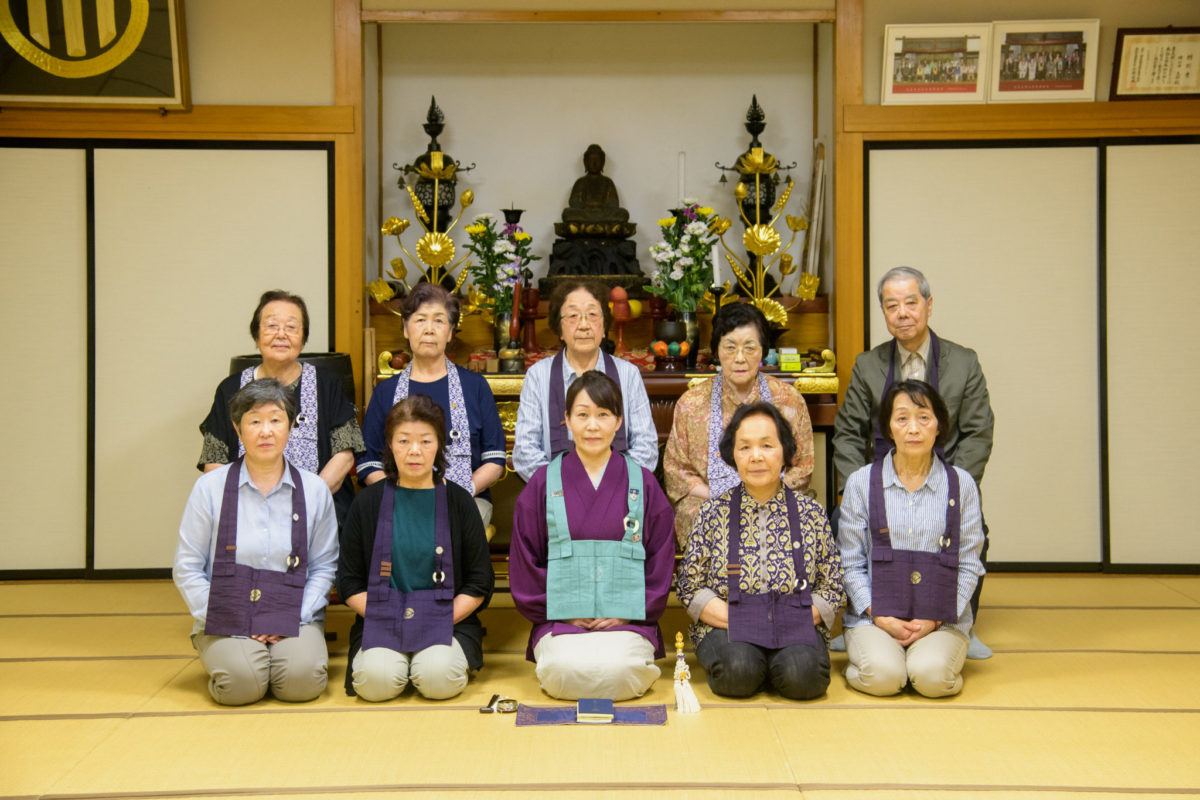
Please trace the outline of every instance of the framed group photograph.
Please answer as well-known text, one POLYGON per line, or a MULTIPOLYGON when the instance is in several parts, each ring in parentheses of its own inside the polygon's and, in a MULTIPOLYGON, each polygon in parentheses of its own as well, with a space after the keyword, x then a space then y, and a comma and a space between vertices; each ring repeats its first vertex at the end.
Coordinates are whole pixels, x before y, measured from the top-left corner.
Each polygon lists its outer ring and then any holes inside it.
POLYGON ((881 104, 981 103, 986 101, 988 55, 991 38, 991 25, 986 24, 886 25, 882 69, 881 104))
POLYGON ((190 107, 187 71, 183 0, 22 0, 0 0, 0 106, 61 106, 103 108, 146 108, 185 109, 190 107))
POLYGON ((1099 33, 1099 19, 999 21, 992 23, 992 58, 988 102, 1094 101, 1099 33))
POLYGON ((1200 99, 1200 27, 1120 28, 1117 32, 1109 100, 1165 99, 1200 99))

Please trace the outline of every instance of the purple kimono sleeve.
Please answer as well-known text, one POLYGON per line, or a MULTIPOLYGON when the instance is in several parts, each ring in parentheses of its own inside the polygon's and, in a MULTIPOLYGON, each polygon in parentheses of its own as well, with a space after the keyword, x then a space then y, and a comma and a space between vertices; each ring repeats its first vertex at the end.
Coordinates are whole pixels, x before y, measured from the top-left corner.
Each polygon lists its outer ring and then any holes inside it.
POLYGON ((643 540, 646 551, 645 582, 646 621, 653 624, 658 621, 665 609, 670 592, 675 563, 674 512, 665 494, 650 472, 643 468, 644 493, 646 506, 644 535, 643 540))
POLYGON ((536 626, 546 622, 547 548, 548 538, 545 509, 545 492, 546 468, 537 469, 515 503, 509 555, 509 574, 510 588, 514 603, 519 612, 536 626))

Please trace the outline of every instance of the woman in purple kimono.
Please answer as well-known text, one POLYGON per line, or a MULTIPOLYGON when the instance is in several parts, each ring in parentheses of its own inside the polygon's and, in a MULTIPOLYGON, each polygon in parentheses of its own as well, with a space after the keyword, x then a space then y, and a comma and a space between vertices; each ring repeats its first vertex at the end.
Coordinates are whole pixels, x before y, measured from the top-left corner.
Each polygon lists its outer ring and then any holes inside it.
POLYGON ((943 697, 960 693, 963 682, 961 674, 973 620, 970 603, 977 581, 985 572, 979 557, 984 541, 978 489, 968 472, 945 463, 939 450, 948 429, 947 406, 933 388, 922 381, 908 380, 894 383, 883 396, 878 415, 879 428, 893 446, 885 456, 849 476, 844 494, 838 538, 849 604, 844 619, 846 649, 850 660, 844 675, 853 689, 883 697, 900 692, 908 682, 924 697, 943 697))
POLYGON ((826 637, 844 602, 841 565, 826 516, 817 503, 784 483, 785 466, 793 463, 796 447, 789 421, 772 403, 759 402, 738 407, 720 438, 719 451, 724 462, 738 471, 739 483, 705 502, 699 509, 677 577, 677 593, 694 622, 690 631, 699 661, 706 671, 710 688, 718 695, 748 697, 769 686, 788 699, 805 700, 823 695, 829 683, 830 665, 826 637))
POLYGON ((434 400, 423 394, 411 394, 390 409, 385 420, 383 465, 386 478, 359 492, 345 521, 336 585, 345 603, 358 615, 351 630, 346 692, 376 703, 397 697, 410 682, 427 699, 446 699, 461 693, 471 672, 482 667, 482 626, 477 614, 493 593, 493 573, 482 522, 471 494, 448 478, 444 413, 434 400))
POLYGON ((587 371, 567 389, 565 422, 573 437, 574 449, 556 456, 549 464, 537 469, 516 502, 510 549, 510 585, 516 608, 533 623, 526 657, 535 662, 538 682, 548 695, 562 699, 597 698, 624 700, 643 695, 661 673, 654 660, 665 655, 657 622, 668 600, 674 561, 673 512, 653 474, 613 448, 614 435, 622 421, 622 397, 619 385, 600 371, 587 371))

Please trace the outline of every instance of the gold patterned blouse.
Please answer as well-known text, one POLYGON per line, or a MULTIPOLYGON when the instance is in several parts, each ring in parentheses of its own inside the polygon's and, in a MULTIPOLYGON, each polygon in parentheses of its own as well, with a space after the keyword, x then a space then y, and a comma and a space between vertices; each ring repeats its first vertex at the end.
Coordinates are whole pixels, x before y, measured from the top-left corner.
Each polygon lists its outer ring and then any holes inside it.
MULTIPOLYGON (((675 408, 673 424, 663 457, 664 490, 675 511, 675 537, 682 551, 685 547, 697 512, 704 500, 689 493, 698 484, 708 485, 709 417, 713 381, 709 379, 691 388, 682 395, 675 408)), ((797 446, 795 458, 784 474, 784 481, 787 486, 801 492, 807 491, 814 465, 813 432, 807 406, 800 392, 787 383, 770 375, 765 375, 770 395, 769 401, 779 409, 789 423, 797 446)), ((739 404, 726 380, 721 399, 722 431, 728 425, 739 404)), ((758 402, 760 398, 756 384, 747 402, 758 402)))
MULTIPOLYGON (((821 506, 803 495, 797 495, 799 531, 790 531, 784 491, 782 487, 766 504, 760 504, 747 492, 743 492, 740 512, 742 544, 740 591, 759 594, 774 591, 790 594, 797 585, 793 555, 793 542, 799 540, 805 552, 805 563, 814 606, 821 612, 822 622, 819 628, 827 638, 830 626, 845 603, 842 568, 838 549, 832 540, 829 523, 821 506)), ((714 596, 727 601, 728 530, 734 489, 702 504, 676 576, 676 588, 679 599, 695 621, 704 607, 714 596)), ((688 630, 696 647, 713 627, 696 620, 688 630)))

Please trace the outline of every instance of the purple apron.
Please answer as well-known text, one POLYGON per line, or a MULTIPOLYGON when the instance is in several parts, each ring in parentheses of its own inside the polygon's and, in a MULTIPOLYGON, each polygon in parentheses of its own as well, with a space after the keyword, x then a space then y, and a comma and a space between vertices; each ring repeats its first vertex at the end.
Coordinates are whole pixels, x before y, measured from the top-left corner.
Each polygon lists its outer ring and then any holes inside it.
POLYGON ((392 565, 390 560, 393 535, 394 486, 388 486, 384 491, 377 523, 371 562, 362 649, 382 647, 403 653, 414 653, 434 645, 451 645, 453 636, 453 613, 454 577, 446 486, 440 481, 435 487, 435 567, 433 577, 434 588, 403 593, 391 586, 392 565))
POLYGON ((230 465, 223 492, 205 628, 205 635, 227 636, 275 635, 289 637, 298 636, 304 589, 307 577, 307 521, 302 479, 297 467, 285 461, 293 480, 292 503, 291 553, 286 560, 287 572, 256 568, 236 563, 238 490, 242 461, 240 457, 230 465))
MULTIPOLYGON (((925 383, 929 384, 935 391, 940 391, 938 365, 940 357, 940 342, 934 331, 928 330, 931 338, 930 356, 927 369, 925 383)), ((885 438, 876 422, 874 426, 874 459, 879 460, 888 454, 893 446, 892 442, 885 438)), ((889 368, 880 397, 882 399, 894 383, 897 348, 897 343, 894 337, 890 345, 889 358, 889 368)), ((940 457, 943 450, 939 447, 935 451, 940 457)))
POLYGON ((960 521, 959 494, 959 478, 953 466, 944 464, 949 486, 944 534, 939 537, 940 550, 934 553, 921 551, 892 549, 882 482, 883 468, 881 459, 872 464, 870 475, 869 518, 871 533, 871 613, 875 616, 890 616, 906 620, 921 619, 953 623, 958 621, 957 603, 960 521))
MULTIPOLYGON (((565 397, 566 391, 562 374, 565 347, 553 357, 551 367, 549 409, 550 437, 550 459, 574 447, 566 429, 565 416, 565 397)), ((625 420, 622 413, 622 422, 616 431, 612 445, 613 449, 620 453, 628 451, 625 420)), ((606 353, 601 352, 605 373, 620 387, 620 380, 615 361, 606 353)))
POLYGON ((811 589, 806 578, 808 554, 801 541, 798 509, 794 491, 785 488, 786 503, 797 590, 789 593, 772 590, 763 594, 741 593, 741 509, 744 486, 739 484, 731 493, 727 549, 728 556, 727 577, 729 616, 729 641, 744 642, 770 649, 777 649, 800 644, 816 645, 818 641, 811 613, 811 589))

